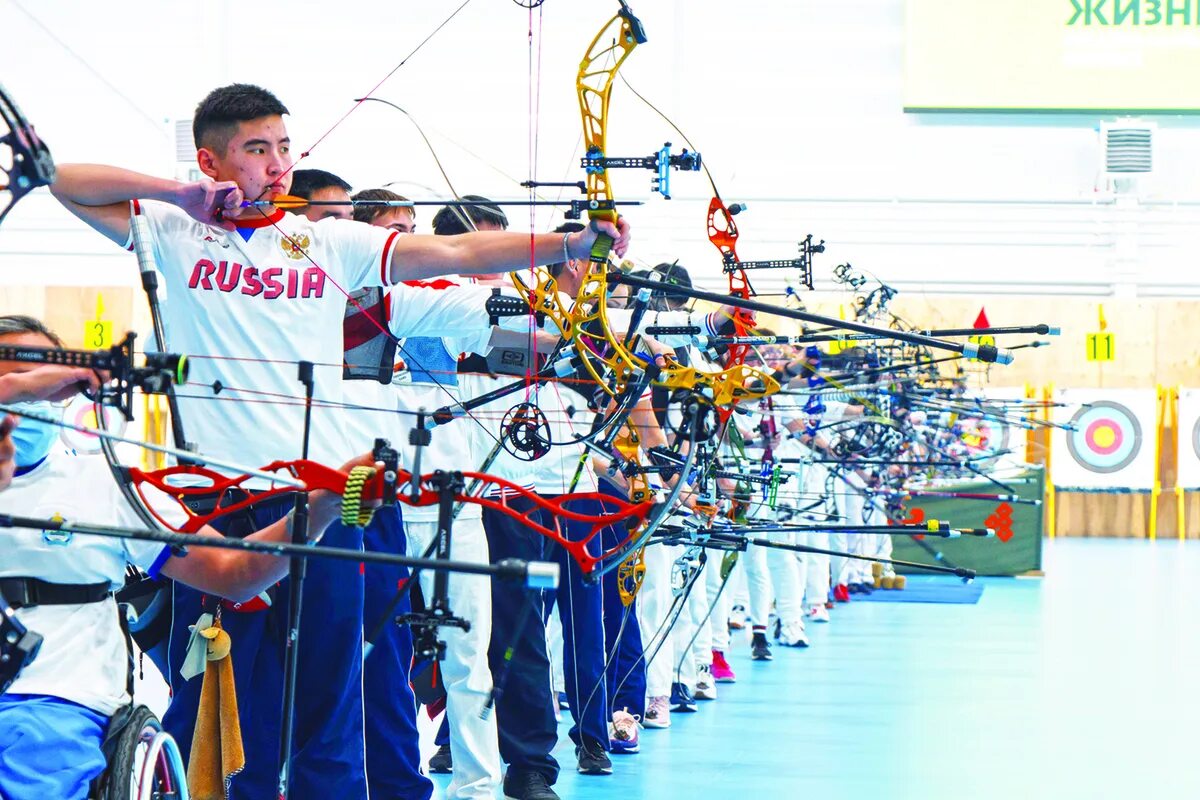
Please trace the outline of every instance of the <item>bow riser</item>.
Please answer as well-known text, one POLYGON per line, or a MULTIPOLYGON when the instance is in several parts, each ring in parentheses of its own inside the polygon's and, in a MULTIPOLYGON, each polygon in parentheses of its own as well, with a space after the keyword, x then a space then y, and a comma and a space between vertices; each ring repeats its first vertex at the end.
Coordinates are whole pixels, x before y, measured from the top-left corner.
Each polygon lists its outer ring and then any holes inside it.
MULTIPOLYGON (((577 560, 584 575, 590 575, 605 561, 623 553, 653 506, 652 501, 624 502, 597 491, 547 498, 502 478, 475 472, 463 472, 463 479, 500 490, 500 500, 459 491, 454 497, 455 502, 473 504, 505 514, 561 545, 577 560), (528 512, 512 508, 505 498, 520 496, 549 513, 556 519, 585 523, 590 526, 587 537, 577 541, 568 540, 555 526, 552 530, 529 518, 528 512), (597 557, 588 552, 587 546, 603 529, 618 524, 624 524, 632 531, 622 542, 597 557), (581 500, 597 502, 614 510, 595 515, 573 511, 567 504, 581 500)), ((182 533, 194 533, 219 518, 248 508, 271 498, 297 492, 295 486, 280 486, 261 490, 244 488, 254 475, 227 476, 202 466, 181 465, 154 472, 129 468, 129 479, 142 499, 163 527, 182 533), (189 515, 182 525, 172 526, 146 497, 144 485, 151 486, 174 499, 189 515), (212 497, 215 493, 219 503, 213 511, 199 515, 187 507, 187 500, 212 497), (246 493, 245 498, 226 504, 221 502, 227 492, 246 493), (195 485, 177 485, 183 479, 195 485)), ((325 490, 342 496, 345 492, 350 475, 309 460, 275 461, 263 468, 264 472, 285 473, 302 482, 306 491, 325 490)), ((397 492, 396 499, 408 505, 420 507, 438 505, 441 496, 433 483, 433 475, 422 476, 419 491, 415 499, 408 490, 412 474, 400 469, 395 482, 405 488, 397 492)), ((377 500, 382 497, 384 478, 378 471, 362 485, 361 500, 377 500)))

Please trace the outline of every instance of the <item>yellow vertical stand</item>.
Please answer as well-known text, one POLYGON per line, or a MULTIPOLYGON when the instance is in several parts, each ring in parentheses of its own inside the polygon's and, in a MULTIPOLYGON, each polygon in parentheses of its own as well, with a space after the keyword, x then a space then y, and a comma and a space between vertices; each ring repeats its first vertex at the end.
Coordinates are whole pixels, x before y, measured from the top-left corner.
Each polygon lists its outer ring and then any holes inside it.
MULTIPOLYGON (((1043 429, 1046 436, 1045 457, 1046 516, 1048 537, 1052 539, 1056 538, 1056 495, 1051 473, 1052 457, 1052 431, 1048 426, 1043 429)), ((1044 404, 1042 411, 1043 420, 1048 421, 1052 418, 1051 405, 1054 388, 1054 384, 1049 384, 1043 388, 1042 395, 1044 404)))
POLYGON ((1158 502, 1162 492, 1161 476, 1161 460, 1168 403, 1168 391, 1161 385, 1156 385, 1156 409, 1155 476, 1150 499, 1148 537, 1151 541, 1157 540, 1158 502))
MULTIPOLYGON (((143 394, 143 410, 144 440, 150 443, 166 445, 167 416, 163 395, 152 394, 143 394)), ((143 449, 142 454, 143 469, 149 471, 158 470, 164 468, 166 464, 164 454, 153 450, 143 449)))
MULTIPOLYGON (((1032 460, 1037 431, 1037 427, 1031 423, 1036 413, 1033 402, 1029 402, 1027 406, 1025 417, 1027 424, 1025 431, 1026 444, 1025 453, 1025 463, 1036 463, 1032 460)), ((1027 401, 1032 401, 1036 400, 1036 387, 1029 383, 1025 384, 1024 396, 1027 401)))
POLYGON ((1170 410, 1171 427, 1174 432, 1173 448, 1175 469, 1175 482, 1174 491, 1176 503, 1176 515, 1177 535, 1178 541, 1184 541, 1186 537, 1186 491, 1180 480, 1179 474, 1181 437, 1179 409, 1182 392, 1182 385, 1176 385, 1169 390, 1170 396, 1168 402, 1170 410))

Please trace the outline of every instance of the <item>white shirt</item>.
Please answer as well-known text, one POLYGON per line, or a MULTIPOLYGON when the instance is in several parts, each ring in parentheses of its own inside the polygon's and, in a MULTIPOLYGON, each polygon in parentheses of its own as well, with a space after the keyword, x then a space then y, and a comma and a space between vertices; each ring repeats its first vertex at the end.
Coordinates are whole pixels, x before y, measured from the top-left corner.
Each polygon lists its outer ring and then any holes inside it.
MULTIPOLYGON (((399 350, 408 363, 412 382, 395 386, 396 399, 405 414, 405 425, 410 429, 416 422, 415 412, 421 408, 431 412, 443 407, 456 408, 458 403, 483 394, 484 381, 495 384, 489 388, 508 384, 517 378, 461 375, 457 373, 458 356, 469 353, 487 354, 493 328, 484 304, 494 294, 493 287, 445 279, 428 282, 405 282, 392 292, 389 326, 395 337, 408 338, 399 350), (412 341, 410 337, 422 337, 422 341, 412 341)), ((490 405, 432 430, 431 443, 422 452, 421 472, 425 474, 438 470, 477 471, 494 445, 499 426, 483 420, 496 412, 490 405)), ((438 506, 403 506, 404 519, 411 521, 437 521, 438 506)), ((533 326, 532 315, 499 318, 499 328, 527 333, 533 326)), ((406 431, 402 438, 401 465, 411 470, 414 453, 406 431)), ((467 502, 459 513, 458 519, 479 519, 483 508, 467 502)), ((493 404, 510 406, 518 400, 506 398, 493 404)), ((500 287, 503 294, 515 296, 513 288, 500 287)))
MULTIPOLYGON (((386 438, 401 454, 401 464, 407 468, 405 458, 410 456, 409 433, 417 421, 416 411, 423 407, 429 412, 446 405, 454 406, 458 400, 456 358, 448 353, 448 349, 485 348, 491 325, 484 306, 491 290, 473 286, 459 286, 444 280, 432 282, 406 282, 391 288, 386 297, 389 333, 401 341, 396 352, 407 362, 410 371, 426 368, 430 370, 430 382, 414 395, 412 383, 381 384, 373 380, 344 381, 345 404, 341 429, 351 445, 349 455, 360 455, 371 450, 376 438, 386 438), (428 363, 425 350, 406 346, 405 337, 449 337, 437 349, 442 357, 436 364, 428 363)), ((443 468, 463 469, 462 453, 457 451, 453 467, 440 465, 427 468, 423 457, 422 472, 443 468)))
MULTIPOLYGON (((130 701, 126 691, 128 656, 115 601, 110 597, 100 603, 38 606, 18 609, 15 616, 32 631, 45 637, 39 655, 19 676, 8 692, 59 697, 109 715, 130 701)), ((60 584, 108 583, 115 589, 123 585, 128 562, 148 571, 165 561, 169 551, 162 543, 19 528, 0 530, 0 577, 27 577, 60 584)), ((103 458, 98 455, 75 455, 56 449, 37 469, 16 478, 0 496, 0 512, 48 519, 57 514, 67 520, 144 530, 144 526, 119 490, 103 458)), ((182 524, 187 514, 172 500, 154 497, 155 490, 147 488, 158 512, 172 524, 182 524)))
POLYGON ((366 286, 388 285, 390 259, 398 233, 365 224, 332 218, 315 223, 302 216, 282 213, 240 224, 251 226, 231 232, 200 223, 176 207, 158 202, 132 203, 150 225, 155 259, 168 293, 164 311, 169 349, 190 356, 190 383, 177 391, 185 429, 199 444, 202 453, 253 466, 301 456, 304 409, 296 362, 303 359, 314 363, 315 396, 310 457, 319 462, 337 465, 353 454, 341 430, 343 340, 341 336, 347 293, 366 286), (217 380, 224 387, 216 397, 210 387, 217 380))
POLYGON ((564 384, 552 382, 538 390, 537 401, 547 418, 555 446, 534 464, 538 467, 532 478, 534 487, 541 495, 554 496, 577 492, 598 492, 599 486, 591 462, 590 454, 582 443, 570 443, 590 432, 593 416, 584 397, 564 384), (573 488, 572 483, 577 473, 581 476, 573 488))

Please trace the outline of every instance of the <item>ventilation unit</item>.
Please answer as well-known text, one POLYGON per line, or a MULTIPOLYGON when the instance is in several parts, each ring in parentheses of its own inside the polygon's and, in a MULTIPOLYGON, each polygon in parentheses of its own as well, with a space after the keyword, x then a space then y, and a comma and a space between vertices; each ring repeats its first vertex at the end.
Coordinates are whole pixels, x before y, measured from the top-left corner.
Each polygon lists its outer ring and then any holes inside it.
POLYGON ((1124 120, 1120 121, 1101 123, 1100 134, 1103 147, 1103 162, 1102 169, 1109 178, 1118 178, 1149 174, 1153 172, 1153 139, 1156 128, 1155 124, 1137 120, 1124 120))
POLYGON ((201 176, 196 161, 196 149, 194 143, 192 131, 192 125, 193 119, 179 119, 173 122, 173 132, 175 148, 175 172, 177 180, 189 182, 199 180, 201 176))

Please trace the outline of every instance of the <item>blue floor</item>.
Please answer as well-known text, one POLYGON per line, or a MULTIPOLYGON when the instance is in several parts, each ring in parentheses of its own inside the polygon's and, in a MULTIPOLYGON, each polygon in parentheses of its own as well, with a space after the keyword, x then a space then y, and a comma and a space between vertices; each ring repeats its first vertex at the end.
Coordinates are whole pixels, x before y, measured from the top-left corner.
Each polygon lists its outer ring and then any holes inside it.
POLYGON ((565 728, 557 755, 564 769, 555 789, 565 798, 622 800, 792 798, 1016 798, 1200 798, 1200 755, 1196 747, 1200 708, 1200 544, 1091 539, 1047 542, 1045 579, 990 579, 978 605, 855 603, 838 607, 831 625, 809 627, 814 646, 807 650, 776 649, 773 663, 751 663, 746 645, 730 655, 739 682, 720 686, 720 698, 690 715, 674 714, 671 729, 642 731, 642 753, 616 758, 612 777, 578 776, 565 728))

